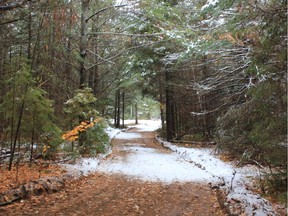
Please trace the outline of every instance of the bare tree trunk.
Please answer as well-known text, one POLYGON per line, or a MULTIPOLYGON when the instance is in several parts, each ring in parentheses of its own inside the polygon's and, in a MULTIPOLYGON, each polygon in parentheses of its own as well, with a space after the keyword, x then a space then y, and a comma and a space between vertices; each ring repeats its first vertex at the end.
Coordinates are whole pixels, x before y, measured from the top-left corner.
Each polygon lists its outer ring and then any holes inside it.
POLYGON ((114 112, 114 126, 117 127, 117 109, 118 105, 117 107, 118 103, 118 89, 115 93, 115 97, 114 112))
MULTIPOLYGON (((88 38, 87 33, 87 21, 86 19, 88 15, 88 9, 90 0, 82 0, 81 22, 80 31, 80 44, 79 49, 80 53, 79 70, 80 79, 79 88, 82 89, 86 86, 87 86, 87 72, 85 67, 85 63, 87 54, 88 38)), ((86 149, 82 147, 85 145, 86 133, 84 130, 79 136, 79 140, 80 154, 84 154, 86 149)), ((83 117, 79 117, 79 123, 80 123, 85 120, 83 117)))
POLYGON ((20 131, 21 123, 24 110, 26 95, 28 88, 28 86, 26 86, 26 88, 23 99, 19 115, 17 126, 15 134, 13 143, 11 151, 11 153, 10 157, 8 170, 11 171, 15 152, 16 144, 20 131))
POLYGON ((29 9, 28 24, 28 41, 27 54, 27 58, 30 59, 31 59, 31 51, 32 35, 32 16, 31 12, 32 14, 31 7, 31 3, 29 0, 29 9))
MULTIPOLYGON (((40 49, 39 49, 41 41, 40 42, 41 38, 40 35, 41 35, 40 33, 42 28, 43 22, 44 19, 42 17, 40 21, 39 20, 39 25, 37 31, 37 35, 34 47, 33 48, 33 53, 31 53, 32 60, 31 65, 31 69, 33 70, 36 66, 38 58, 39 52, 40 54, 40 49)), ((36 76, 39 74, 34 75, 36 76)))
POLYGON ((18 145, 18 153, 19 155, 18 156, 16 168, 16 182, 18 182, 19 167, 21 158, 20 155, 20 149, 21 145, 20 136, 19 134, 18 145))
MULTIPOLYGON (((94 67, 90 70, 89 77, 89 87, 93 90, 94 96, 95 94, 96 98, 99 92, 99 80, 98 67, 97 62, 98 64, 98 44, 97 39, 98 41, 98 35, 96 34, 93 39, 92 45, 94 49, 94 54, 93 58, 94 62, 94 67)), ((97 32, 99 30, 96 28, 96 24, 93 24, 92 29, 93 32, 97 32)), ((98 17, 99 16, 96 16, 96 20, 98 17)))
MULTIPOLYGON (((160 105, 160 113, 161 123, 162 129, 164 127, 165 123, 164 109, 164 105, 165 106, 163 101, 160 99, 160 102, 161 100, 159 107, 160 105)), ((160 97, 161 99, 162 95, 162 93, 160 97)))
POLYGON ((69 16, 69 21, 67 24, 66 35, 67 33, 67 43, 65 61, 66 61, 65 65, 64 74, 63 85, 65 89, 65 92, 68 98, 71 91, 71 86, 68 84, 70 84, 69 79, 70 78, 72 74, 73 68, 71 64, 71 59, 70 59, 72 55, 72 43, 71 45, 72 38, 71 34, 72 36, 73 16, 73 11, 72 6, 69 6, 69 12, 68 10, 69 16))
POLYGON ((125 92, 122 92, 122 128, 124 128, 125 124, 124 125, 125 115, 125 92))
POLYGON ((120 90, 118 90, 117 95, 117 120, 116 127, 119 128, 120 126, 120 110, 121 98, 121 94, 120 90))
POLYGON ((116 93, 115 98, 115 102, 114 117, 114 126, 117 128, 121 127, 120 126, 120 111, 121 99, 121 95, 120 90, 117 90, 116 93))
POLYGON ((165 88, 163 88, 163 77, 162 72, 159 77, 159 100, 160 104, 159 109, 160 107, 160 111, 161 125, 163 129, 165 125, 165 114, 164 110, 165 106, 165 101, 164 97, 165 92, 165 88))
POLYGON ((136 101, 135 108, 135 123, 137 126, 138 122, 138 104, 136 101))
POLYGON ((13 94, 12 105, 13 109, 12 107, 13 111, 12 109, 11 125, 10 138, 10 151, 11 153, 13 149, 13 145, 14 129, 14 117, 15 111, 14 113, 15 105, 15 84, 13 87, 13 94))
POLYGON ((33 156, 34 145, 35 131, 35 116, 36 118, 35 108, 33 114, 32 126, 31 141, 30 158, 30 162, 32 162, 33 156))
POLYGON ((175 135, 176 137, 179 133, 180 127, 179 115, 179 111, 178 106, 174 105, 174 115, 175 129, 175 135))
POLYGON ((82 0, 82 8, 81 17, 80 36, 80 44, 79 48, 80 54, 80 63, 79 67, 80 83, 80 88, 84 88, 87 83, 87 75, 86 71, 85 64, 87 53, 88 38, 87 33, 87 23, 88 9, 90 0, 82 0))
POLYGON ((175 123, 174 110, 173 93, 171 89, 169 72, 166 71, 165 73, 166 83, 166 121, 167 133, 166 137, 168 141, 171 140, 173 140, 175 136, 175 123))

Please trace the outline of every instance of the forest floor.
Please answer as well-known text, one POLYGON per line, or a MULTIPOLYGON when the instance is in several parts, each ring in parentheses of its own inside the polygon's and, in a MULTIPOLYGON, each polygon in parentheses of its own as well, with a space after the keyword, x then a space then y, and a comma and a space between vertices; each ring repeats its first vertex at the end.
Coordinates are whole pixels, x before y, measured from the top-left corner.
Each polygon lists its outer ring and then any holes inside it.
POLYGON ((8 167, 5 165, 0 166, 0 193, 2 193, 12 188, 16 188, 25 183, 45 177, 57 176, 61 176, 65 173, 68 172, 60 166, 56 164, 51 163, 47 163, 47 161, 41 161, 44 162, 38 161, 38 163, 28 163, 30 162, 20 164, 18 167, 14 166, 11 171, 8 171, 8 167))
POLYGON ((79 163, 64 166, 50 165, 34 166, 24 165, 19 167, 18 176, 16 170, 8 174, 2 167, 0 178, 0 193, 19 184, 47 176, 63 176, 66 172, 74 174, 81 173, 82 177, 65 182, 65 188, 56 193, 32 196, 27 199, 23 199, 10 205, 0 207, 0 215, 67 215, 132 216, 136 215, 155 216, 175 216, 179 215, 200 216, 227 215, 226 211, 220 206, 216 191, 211 189, 213 181, 217 187, 219 179, 227 178, 232 181, 225 184, 229 186, 233 184, 234 193, 229 191, 231 196, 227 201, 237 205, 243 202, 250 213, 237 214, 240 215, 276 215, 267 203, 258 196, 251 194, 246 189, 242 189, 242 171, 238 169, 236 177, 233 173, 235 169, 211 155, 211 149, 191 148, 181 148, 165 143, 160 144, 155 138, 155 132, 147 125, 148 131, 140 127, 131 127, 125 132, 120 132, 112 142, 112 153, 104 158, 88 158, 79 163), (250 199, 251 203, 246 201, 250 199))
MULTIPOLYGON (((52 194, 47 194, 38 196, 34 196, 16 203, 0 208, 0 215, 99 215, 103 216, 114 215, 123 215, 127 216, 140 215, 154 216, 159 215, 167 216, 186 215, 224 215, 217 200, 215 192, 206 184, 186 182, 174 182, 168 183, 147 181, 115 173, 113 174, 106 174, 103 172, 95 172, 85 177, 66 183, 66 187, 62 191, 52 194)), ((113 139, 113 153, 105 159, 104 163, 119 160, 126 161, 129 153, 122 150, 128 145, 133 145, 133 143, 145 148, 154 149, 168 155, 169 150, 165 149, 154 139, 155 133, 151 132, 140 132, 143 138, 131 139, 113 139)), ((58 170, 53 174, 57 175, 62 172, 58 170)), ((131 135, 135 132, 132 128, 131 135)), ((46 171, 52 173, 53 171, 46 171)))

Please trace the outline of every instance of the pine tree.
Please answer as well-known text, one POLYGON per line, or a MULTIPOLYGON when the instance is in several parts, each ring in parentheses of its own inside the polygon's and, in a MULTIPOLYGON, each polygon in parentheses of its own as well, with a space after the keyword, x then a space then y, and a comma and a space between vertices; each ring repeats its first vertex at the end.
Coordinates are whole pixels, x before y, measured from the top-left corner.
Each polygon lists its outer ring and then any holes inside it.
POLYGON ((42 153, 50 157, 57 149, 60 139, 60 130, 53 121, 53 103, 46 97, 47 93, 39 87, 33 78, 31 72, 30 65, 23 61, 19 69, 11 77, 11 73, 6 79, 6 83, 9 87, 9 89, 3 98, 3 102, 0 104, 2 113, 5 113, 5 119, 10 123, 6 125, 6 132, 10 134, 11 139, 10 144, 11 154, 9 166, 9 169, 11 169, 17 142, 23 145, 26 142, 30 142, 30 158, 32 161, 34 144, 38 142, 37 148, 42 150, 42 153), (46 149, 44 153, 42 149, 46 149))
POLYGON ((91 88, 83 88, 75 91, 74 97, 68 100, 65 104, 66 121, 74 128, 69 132, 63 135, 63 139, 71 141, 78 139, 78 150, 81 155, 90 154, 94 154, 105 151, 107 144, 108 146, 109 139, 107 135, 104 130, 105 124, 103 120, 99 115, 98 111, 95 109, 95 105, 96 99, 91 88))

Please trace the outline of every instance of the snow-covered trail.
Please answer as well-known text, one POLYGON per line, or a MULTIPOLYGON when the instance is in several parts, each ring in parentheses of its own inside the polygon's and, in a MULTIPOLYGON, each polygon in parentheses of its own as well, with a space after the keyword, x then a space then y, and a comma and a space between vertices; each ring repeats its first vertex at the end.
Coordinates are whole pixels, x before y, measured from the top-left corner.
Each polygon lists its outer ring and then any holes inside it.
POLYGON ((164 183, 181 182, 199 182, 206 183, 218 181, 222 176, 230 175, 231 179, 233 175, 233 170, 223 162, 210 155, 211 149, 204 149, 200 150, 194 149, 193 154, 193 162, 185 160, 185 152, 180 154, 176 151, 165 150, 160 143, 154 141, 154 133, 151 137, 151 131, 155 129, 158 122, 148 122, 148 121, 131 128, 125 132, 120 132, 115 138, 114 152, 120 152, 120 154, 115 154, 107 160, 103 161, 98 167, 98 171, 110 174, 113 173, 121 174, 147 181, 160 181, 164 183), (205 162, 205 167, 199 164, 205 162))
POLYGON ((127 131, 118 133, 113 142, 113 153, 105 159, 96 161, 92 159, 85 159, 80 166, 84 173, 87 171, 95 171, 111 175, 118 174, 126 176, 132 179, 154 182, 162 182, 163 184, 180 183, 193 183, 208 184, 220 188, 226 195, 226 201, 227 206, 231 206, 230 212, 238 214, 263 216, 266 215, 277 215, 268 201, 248 189, 251 185, 251 178, 255 176, 258 172, 256 167, 237 168, 233 164, 221 161, 217 156, 212 154, 213 149, 209 148, 189 148, 179 147, 159 139, 156 141, 154 137, 155 133, 152 132, 160 126, 160 121, 142 121, 139 125, 131 127, 127 131), (167 147, 163 149, 162 145, 167 147))
MULTIPOLYGON (((143 215, 152 216, 156 215, 163 216, 185 215, 190 216, 209 216, 214 215, 225 216, 217 200, 216 192, 210 189, 209 185, 191 182, 185 183, 174 182, 169 184, 177 178, 172 174, 180 168, 188 172, 188 168, 181 168, 181 164, 186 162, 178 161, 178 156, 169 150, 162 147, 154 138, 155 133, 147 131, 154 128, 144 124, 135 128, 130 128, 127 132, 119 133, 113 141, 113 149, 111 153, 105 157, 89 158, 82 158, 75 164, 66 166, 70 174, 85 175, 85 177, 78 178, 73 181, 68 181, 64 190, 59 193, 50 194, 45 197, 37 199, 37 205, 32 201, 28 201, 20 204, 17 208, 7 210, 6 215, 28 215, 39 215, 43 216, 47 215, 70 215, 135 216, 143 215), (173 164, 172 173, 167 163, 173 164), (146 180, 145 174, 150 175, 146 180), (161 175, 157 174, 159 171, 161 175)), ((180 179, 184 171, 178 173, 178 179, 180 179)), ((110 134, 115 134, 111 129, 110 134)))

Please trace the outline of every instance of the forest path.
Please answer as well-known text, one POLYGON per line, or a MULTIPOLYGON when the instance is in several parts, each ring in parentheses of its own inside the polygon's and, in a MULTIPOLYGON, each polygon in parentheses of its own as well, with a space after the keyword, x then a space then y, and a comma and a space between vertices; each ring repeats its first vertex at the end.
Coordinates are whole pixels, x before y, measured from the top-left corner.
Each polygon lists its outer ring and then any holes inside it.
MULTIPOLYGON (((164 174, 159 170, 160 175, 165 175, 169 176, 163 181, 145 181, 145 175, 147 175, 147 167, 158 169, 158 165, 162 166, 166 161, 167 157, 171 160, 170 156, 171 152, 160 145, 154 140, 155 132, 140 131, 136 128, 131 128, 126 132, 121 134, 113 140, 113 152, 99 167, 99 171, 95 173, 69 184, 63 191, 53 194, 30 198, 19 203, 6 207, 5 211, 6 215, 70 215, 129 216, 139 215, 150 216, 175 216, 179 215, 200 216, 224 215, 221 210, 217 200, 216 195, 207 184, 203 183, 175 181, 171 172, 167 175, 166 171, 167 166, 163 166, 164 174), (134 156, 145 159, 135 164, 139 169, 135 170, 133 166, 129 168, 134 156), (149 160, 155 160, 154 155, 158 164, 149 164, 149 160), (157 159, 162 157, 166 159, 163 161, 157 159), (144 171, 144 176, 140 174, 144 171), (136 154, 140 152, 140 156, 136 154)), ((152 179, 157 177, 152 173, 152 179)))

